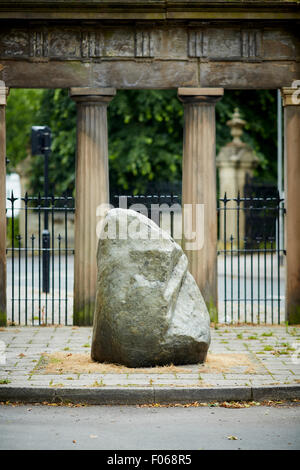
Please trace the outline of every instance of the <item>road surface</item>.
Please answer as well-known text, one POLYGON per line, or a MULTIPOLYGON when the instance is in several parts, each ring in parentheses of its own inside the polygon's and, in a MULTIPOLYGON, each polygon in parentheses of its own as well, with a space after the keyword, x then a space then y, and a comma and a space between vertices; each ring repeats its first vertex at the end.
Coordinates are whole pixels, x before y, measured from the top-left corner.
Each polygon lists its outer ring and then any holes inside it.
POLYGON ((33 405, 12 406, 2 405, 0 409, 0 449, 103 449, 107 450, 152 449, 192 450, 209 449, 262 449, 266 450, 285 449, 300 449, 300 406, 283 406, 277 407, 255 406, 248 408, 237 409, 218 407, 191 407, 187 408, 177 407, 162 408, 126 406, 100 406, 72 407, 33 405))

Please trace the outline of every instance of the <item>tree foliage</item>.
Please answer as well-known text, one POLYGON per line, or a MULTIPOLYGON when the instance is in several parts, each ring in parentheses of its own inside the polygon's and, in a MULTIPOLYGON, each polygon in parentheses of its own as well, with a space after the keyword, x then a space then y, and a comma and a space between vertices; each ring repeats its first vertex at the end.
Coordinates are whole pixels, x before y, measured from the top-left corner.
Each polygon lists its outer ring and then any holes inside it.
POLYGON ((34 125, 35 117, 39 112, 41 100, 44 94, 44 91, 39 89, 11 89, 8 98, 6 111, 7 133, 7 155, 14 166, 19 162, 27 157, 30 147, 30 140, 31 126, 34 125))
POLYGON ((162 181, 174 181, 180 179, 182 154, 183 108, 172 89, 164 92, 152 90, 150 91, 120 91, 117 99, 112 102, 109 109, 109 152, 111 175, 111 185, 135 192, 143 192, 148 182, 155 180, 162 181))
MULTIPOLYGON (((143 193, 150 182, 157 181, 177 181, 181 179, 183 108, 176 95, 176 90, 120 90, 108 107, 110 184, 115 193, 126 191, 137 193, 143 193)), ((57 193, 74 191, 75 183, 76 104, 68 97, 68 90, 11 90, 7 108, 7 146, 12 165, 25 158, 30 148, 30 130, 32 125, 47 125, 52 129, 53 139, 49 173, 52 190, 57 193)), ((217 151, 223 145, 231 140, 230 131, 226 124, 233 112, 235 107, 239 107, 241 113, 247 122, 243 138, 252 145, 260 160, 260 165, 256 173, 263 179, 276 180, 276 91, 226 91, 223 98, 216 106, 217 134, 217 151)), ((35 157, 30 158, 30 185, 32 192, 43 191, 43 157, 35 157)))

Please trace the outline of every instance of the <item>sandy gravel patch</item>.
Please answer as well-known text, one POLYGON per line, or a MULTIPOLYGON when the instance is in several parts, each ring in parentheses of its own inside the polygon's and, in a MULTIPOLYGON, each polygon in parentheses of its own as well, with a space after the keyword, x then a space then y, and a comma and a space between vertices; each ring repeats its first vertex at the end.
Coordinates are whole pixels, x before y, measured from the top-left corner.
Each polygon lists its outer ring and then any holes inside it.
POLYGON ((204 373, 217 373, 228 372, 236 368, 242 366, 247 369, 242 373, 255 373, 256 365, 247 354, 236 354, 232 353, 216 354, 212 354, 208 353, 207 360, 204 364, 200 364, 183 366, 175 366, 172 364, 164 366, 151 367, 147 368, 129 368, 122 365, 107 363, 100 363, 92 361, 88 352, 83 354, 60 352, 49 354, 44 354, 41 368, 45 374, 59 374, 72 373, 79 374, 83 373, 116 374, 144 373, 148 374, 183 373, 193 373, 197 372, 204 373))

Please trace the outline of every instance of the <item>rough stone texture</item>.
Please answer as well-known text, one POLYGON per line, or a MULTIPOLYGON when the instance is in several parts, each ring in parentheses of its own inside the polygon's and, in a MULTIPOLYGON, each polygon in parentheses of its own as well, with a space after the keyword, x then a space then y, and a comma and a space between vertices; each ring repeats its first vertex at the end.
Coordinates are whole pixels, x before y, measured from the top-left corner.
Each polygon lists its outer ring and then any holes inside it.
POLYGON ((153 222, 144 216, 131 210, 113 209, 107 215, 104 221, 103 230, 107 231, 108 224, 116 223, 117 233, 120 233, 120 224, 128 220, 127 231, 135 226, 140 233, 148 233, 147 239, 135 239, 131 237, 124 239, 100 239, 97 253, 98 269, 97 291, 91 354, 93 360, 120 363, 130 367, 149 366, 155 365, 197 363, 205 360, 210 341, 209 316, 205 303, 193 277, 187 270, 188 261, 180 246, 153 222))
MULTIPOLYGON (((236 2, 223 2, 226 13, 222 11, 220 2, 211 12, 213 18, 222 21, 209 21, 207 4, 204 12, 189 16, 191 11, 187 4, 177 2, 176 12, 169 12, 167 22, 159 20, 156 6, 152 12, 152 21, 148 12, 144 12, 146 21, 123 21, 129 18, 129 5, 126 5, 126 14, 115 7, 103 17, 101 12, 95 10, 85 13, 93 17, 93 22, 79 21, 78 13, 69 1, 68 11, 63 12, 47 3, 48 13, 43 4, 44 22, 40 18, 41 11, 34 12, 31 5, 30 16, 14 4, 12 8, 0 1, 0 78, 6 82, 6 86, 24 88, 28 87, 55 88, 84 87, 113 87, 120 89, 199 87, 214 87, 256 89, 288 87, 299 78, 300 68, 299 58, 300 46, 297 22, 300 16, 296 3, 289 2, 284 5, 285 12, 278 10, 281 2, 276 1, 276 9, 271 5, 262 13, 253 11, 254 4, 252 0, 252 18, 243 1, 238 14, 236 2), (231 19, 228 11, 231 7, 235 10, 231 19), (277 22, 278 15, 287 21, 277 22), (47 21, 47 14, 55 21, 47 21), (118 11, 117 17, 113 16, 118 11)), ((169 2, 162 2, 163 17, 170 6, 169 2)), ((132 13, 132 19, 142 19, 142 9, 137 13, 132 13)), ((39 10, 41 1, 36 6, 39 10)))

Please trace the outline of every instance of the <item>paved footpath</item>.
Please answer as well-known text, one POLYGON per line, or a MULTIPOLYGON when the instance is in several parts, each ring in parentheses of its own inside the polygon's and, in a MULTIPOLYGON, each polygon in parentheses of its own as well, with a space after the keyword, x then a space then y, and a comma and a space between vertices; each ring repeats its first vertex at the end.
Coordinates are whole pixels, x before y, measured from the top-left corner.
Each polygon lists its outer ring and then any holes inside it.
POLYGON ((270 326, 221 326, 211 330, 212 340, 207 363, 203 365, 192 365, 164 368, 133 369, 113 367, 95 368, 95 363, 88 363, 92 331, 91 327, 9 327, 0 329, 0 401, 14 400, 35 401, 78 401, 101 404, 123 404, 189 402, 205 400, 233 400, 300 399, 300 327, 270 326), (79 364, 79 368, 68 369, 62 359, 67 360, 78 356, 86 359, 87 369, 79 364))

